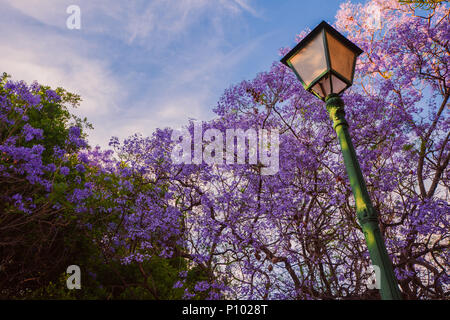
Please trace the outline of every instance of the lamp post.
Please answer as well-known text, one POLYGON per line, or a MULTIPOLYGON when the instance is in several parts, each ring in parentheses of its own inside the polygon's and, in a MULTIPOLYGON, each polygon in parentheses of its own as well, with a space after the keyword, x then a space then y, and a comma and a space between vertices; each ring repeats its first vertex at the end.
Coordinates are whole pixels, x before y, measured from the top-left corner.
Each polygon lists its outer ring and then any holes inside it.
POLYGON ((380 271, 380 291, 382 299, 388 300, 401 299, 401 295, 389 256, 386 249, 383 238, 378 225, 378 215, 371 202, 348 129, 348 124, 345 118, 344 101, 338 96, 352 85, 354 74, 356 59, 363 51, 324 21, 313 30, 294 48, 280 61, 292 69, 306 90, 325 102, 340 144, 346 168, 356 205, 357 218, 363 231, 373 265, 378 267, 380 271))

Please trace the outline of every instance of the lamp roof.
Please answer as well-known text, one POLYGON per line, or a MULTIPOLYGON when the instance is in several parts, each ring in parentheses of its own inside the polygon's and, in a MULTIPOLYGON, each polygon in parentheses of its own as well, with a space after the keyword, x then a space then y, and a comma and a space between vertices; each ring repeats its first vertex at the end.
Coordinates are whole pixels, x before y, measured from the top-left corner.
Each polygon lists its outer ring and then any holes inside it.
POLYGON ((361 49, 326 22, 323 21, 317 26, 303 39, 288 53, 280 61, 288 67, 287 61, 301 49, 307 44, 319 33, 324 29, 327 31, 346 46, 356 53, 356 57, 360 55, 364 50, 361 49))

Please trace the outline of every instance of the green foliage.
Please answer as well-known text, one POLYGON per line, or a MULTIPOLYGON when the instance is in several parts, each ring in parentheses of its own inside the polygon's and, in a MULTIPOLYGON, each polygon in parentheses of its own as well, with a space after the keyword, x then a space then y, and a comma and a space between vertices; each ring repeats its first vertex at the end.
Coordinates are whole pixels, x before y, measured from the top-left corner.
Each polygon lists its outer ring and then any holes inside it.
MULTIPOLYGON (((30 148, 37 143, 45 147, 41 160, 46 164, 55 164, 56 171, 47 173, 52 183, 51 190, 47 191, 40 185, 28 183, 26 179, 20 179, 13 185, 0 184, 0 199, 7 194, 19 193, 30 198, 36 207, 32 213, 27 215, 8 202, 0 203, 0 228, 4 220, 16 219, 18 227, 2 233, 3 239, 8 239, 12 245, 0 245, 0 295, 0 299, 182 299, 186 287, 192 292, 197 279, 207 279, 198 269, 190 271, 184 288, 173 288, 179 277, 179 272, 188 270, 186 260, 178 256, 169 259, 159 257, 156 252, 147 262, 123 264, 121 260, 131 249, 103 243, 103 238, 112 234, 111 224, 120 226, 124 214, 131 211, 121 211, 114 200, 120 197, 128 198, 125 206, 131 206, 135 194, 119 185, 122 178, 112 173, 104 173, 98 168, 84 163, 85 172, 75 169, 81 162, 78 155, 79 146, 67 146, 70 126, 80 127, 81 138, 86 137, 85 129, 93 127, 85 119, 81 119, 70 113, 69 109, 77 106, 81 100, 79 96, 68 92, 61 88, 54 90, 61 99, 52 99, 48 93, 51 88, 44 86, 34 87, 34 95, 39 95, 42 108, 27 108, 26 104, 4 87, 9 77, 5 73, 0 82, 0 94, 5 94, 11 109, 8 120, 14 120, 13 125, 7 126, 0 121, 0 142, 13 131, 20 131, 25 123, 43 131, 43 139, 26 141, 22 137, 16 145, 30 148), (69 290, 66 285, 67 277, 66 270, 69 265, 78 265, 81 270, 81 289, 69 290), (75 189, 83 189, 88 182, 95 186, 80 208, 67 199, 75 189), (54 151, 55 146, 65 151, 65 161, 56 157, 54 151), (63 164, 69 169, 69 174, 61 174, 60 169, 63 164), (23 115, 28 116, 27 120, 22 119, 23 115), (14 273, 14 277, 6 276, 14 273)), ((142 192, 153 191, 156 187, 141 176, 133 176, 128 179, 134 189, 142 192)), ((164 197, 168 190, 166 185, 159 189, 159 196, 164 197)), ((119 226, 115 232, 122 232, 119 226)))
MULTIPOLYGON (((81 131, 81 138, 87 138, 86 129, 91 129, 94 127, 87 120, 87 118, 82 119, 70 113, 69 108, 77 108, 81 101, 80 96, 69 92, 62 88, 58 88, 54 91, 60 98, 59 102, 48 98, 47 91, 52 89, 50 87, 41 85, 37 94, 40 98, 41 109, 28 108, 24 102, 13 95, 9 97, 11 105, 12 111, 8 118, 16 120, 16 128, 13 130, 16 131, 26 123, 21 120, 23 114, 14 110, 25 107, 25 113, 29 120, 26 122, 34 128, 43 130, 44 140, 40 143, 44 146, 43 159, 43 163, 51 163, 51 156, 53 153, 53 149, 56 145, 61 148, 65 146, 69 131, 69 127, 74 126, 78 126, 81 131)), ((4 86, 10 76, 4 72, 0 82, 0 94, 7 92, 4 86)), ((21 143, 24 147, 31 147, 35 142, 33 141, 27 142, 22 140, 21 143)), ((0 128, 0 138, 7 128, 0 128)))

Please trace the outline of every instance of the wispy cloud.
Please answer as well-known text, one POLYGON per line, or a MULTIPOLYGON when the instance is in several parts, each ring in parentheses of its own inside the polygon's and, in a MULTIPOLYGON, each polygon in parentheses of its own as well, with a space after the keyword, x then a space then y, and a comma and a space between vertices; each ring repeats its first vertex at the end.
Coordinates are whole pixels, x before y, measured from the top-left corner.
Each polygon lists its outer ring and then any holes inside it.
POLYGON ((212 20, 231 15, 237 16, 246 12, 257 17, 261 17, 260 13, 252 6, 248 0, 155 0, 151 1, 145 0, 116 1, 106 0, 98 0, 94 1, 88 0, 0 0, 2 2, 43 24, 64 29, 66 16, 65 9, 70 5, 75 4, 81 7, 83 15, 83 22, 88 33, 102 33, 121 38, 125 41, 130 43, 137 39, 158 38, 162 40, 165 36, 168 41, 175 40, 179 36, 188 32, 190 27, 201 19, 205 18, 212 20))
POLYGON ((254 16, 258 18, 262 18, 263 17, 261 13, 252 6, 248 0, 234 0, 240 7, 254 16))
POLYGON ((78 112, 88 116, 100 116, 115 108, 119 99, 120 83, 112 74, 106 61, 89 57, 85 50, 95 50, 95 46, 80 38, 75 39, 64 36, 52 29, 37 25, 23 24, 17 21, 17 17, 13 16, 6 18, 9 13, 4 11, 4 15, 0 15, 0 29, 9 31, 0 34, 0 50, 2 54, 0 61, 0 69, 13 75, 14 79, 22 79, 30 82, 36 80, 43 84, 55 87, 61 86, 72 92, 82 95, 83 102, 78 112))
POLYGON ((90 135, 91 143, 105 146, 111 135, 123 137, 138 131, 148 135, 157 127, 180 126, 190 118, 205 119, 213 116, 211 110, 221 91, 228 86, 231 74, 255 49, 265 35, 242 44, 229 43, 235 39, 230 32, 240 32, 245 23, 245 15, 258 16, 258 11, 246 0, 162 0, 152 1, 136 0, 132 1, 44 0, 0 0, 0 29, 9 31, 0 33, 0 48, 2 55, 0 62, 0 71, 11 73, 15 79, 33 80, 56 87, 61 86, 82 96, 83 102, 77 114, 85 116, 94 124, 95 130, 90 135), (66 7, 72 4, 79 4, 82 14, 82 30, 72 31, 66 29, 66 7))

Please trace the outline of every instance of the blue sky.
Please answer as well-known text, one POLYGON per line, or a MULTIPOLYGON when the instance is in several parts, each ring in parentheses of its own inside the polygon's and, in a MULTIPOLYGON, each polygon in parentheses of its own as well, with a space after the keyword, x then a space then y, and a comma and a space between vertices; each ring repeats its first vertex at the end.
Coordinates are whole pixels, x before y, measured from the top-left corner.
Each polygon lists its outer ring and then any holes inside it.
POLYGON ((279 48, 294 46, 296 35, 306 28, 312 28, 323 20, 333 23, 341 1, 335 0, 170 0, 19 0, 0 0, 0 71, 10 73, 15 80, 37 81, 54 87, 61 86, 82 96, 83 101, 76 114, 87 117, 95 129, 89 132, 90 144, 106 147, 111 136, 126 137, 137 132, 150 136, 155 128, 171 126, 176 127, 186 124, 189 118, 207 120, 214 117, 212 110, 224 90, 231 85, 246 79, 251 79, 259 72, 267 70, 273 62, 280 59, 279 48), (81 10, 81 30, 69 30, 66 26, 67 15, 66 8, 70 5, 78 5, 81 10))

